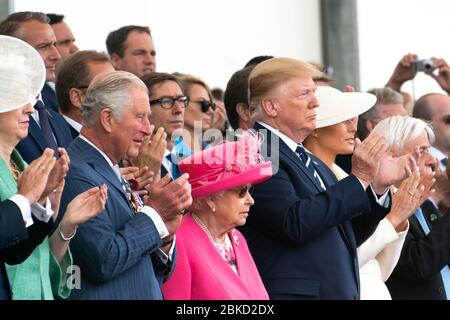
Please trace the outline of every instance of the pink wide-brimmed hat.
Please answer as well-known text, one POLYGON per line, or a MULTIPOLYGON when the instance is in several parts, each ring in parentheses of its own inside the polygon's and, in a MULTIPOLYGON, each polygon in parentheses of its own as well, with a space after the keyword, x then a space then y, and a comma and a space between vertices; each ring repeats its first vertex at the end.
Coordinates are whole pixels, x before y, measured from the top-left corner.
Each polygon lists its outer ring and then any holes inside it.
POLYGON ((181 172, 189 174, 189 182, 192 188, 192 198, 196 199, 234 188, 246 184, 256 184, 268 179, 272 176, 272 165, 271 161, 263 162, 259 151, 260 141, 254 136, 249 133, 244 133, 241 137, 239 141, 226 143, 206 149, 180 161, 178 165, 181 172))

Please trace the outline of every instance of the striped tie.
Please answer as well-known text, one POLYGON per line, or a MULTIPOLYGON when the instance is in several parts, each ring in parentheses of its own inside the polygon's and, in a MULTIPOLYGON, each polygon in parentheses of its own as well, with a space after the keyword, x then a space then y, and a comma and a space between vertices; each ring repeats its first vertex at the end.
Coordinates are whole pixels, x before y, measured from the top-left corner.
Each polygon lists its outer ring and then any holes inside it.
POLYGON ((171 153, 166 156, 166 158, 171 164, 172 178, 175 180, 181 176, 182 175, 181 172, 178 167, 176 163, 173 161, 172 160, 173 158, 177 159, 174 157, 176 156, 171 153))
POLYGON ((298 155, 300 159, 306 167, 311 174, 316 180, 323 190, 325 190, 325 187, 318 174, 314 167, 314 165, 311 159, 308 155, 303 146, 302 145, 298 145, 296 150, 296 154, 298 155))
POLYGON ((45 141, 49 147, 53 149, 56 152, 54 153, 59 155, 57 142, 55 140, 51 126, 48 117, 48 112, 45 106, 42 101, 38 100, 35 105, 34 108, 38 111, 39 119, 39 123, 43 137, 45 138, 45 141))

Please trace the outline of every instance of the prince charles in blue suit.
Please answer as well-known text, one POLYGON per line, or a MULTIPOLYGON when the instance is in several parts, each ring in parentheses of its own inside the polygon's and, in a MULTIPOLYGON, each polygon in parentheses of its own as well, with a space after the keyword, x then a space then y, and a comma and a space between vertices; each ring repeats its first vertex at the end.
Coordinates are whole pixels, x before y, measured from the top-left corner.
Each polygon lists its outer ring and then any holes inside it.
POLYGON ((171 182, 163 179, 153 186, 151 196, 145 199, 145 205, 133 200, 129 189, 119 173, 117 162, 126 157, 136 157, 144 137, 150 134, 150 124, 148 118, 150 110, 147 88, 138 78, 128 72, 114 72, 100 75, 94 79, 87 93, 81 114, 83 118, 84 126, 81 133, 68 150, 71 160, 70 168, 62 200, 62 207, 60 212, 64 212, 67 204, 78 194, 91 187, 106 184, 108 188, 108 198, 104 212, 88 222, 79 227, 71 245, 74 262, 80 269, 81 279, 81 288, 73 288, 71 299, 162 299, 161 284, 169 277, 176 258, 174 236, 181 220, 180 212, 191 205, 190 187, 185 176, 171 182))

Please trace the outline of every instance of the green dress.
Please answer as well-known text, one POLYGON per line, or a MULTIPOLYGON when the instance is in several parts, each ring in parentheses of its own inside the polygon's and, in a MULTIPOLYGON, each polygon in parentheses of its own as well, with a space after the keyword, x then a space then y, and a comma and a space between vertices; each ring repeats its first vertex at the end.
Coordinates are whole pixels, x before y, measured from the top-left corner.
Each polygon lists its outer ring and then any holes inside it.
MULTIPOLYGON (((52 300, 56 297, 64 299, 69 297, 71 291, 66 284, 67 270, 72 264, 72 257, 69 250, 67 252, 60 265, 51 252, 49 244, 49 239, 47 236, 44 240, 23 263, 11 266, 6 264, 6 269, 11 290, 13 300, 52 300)), ((0 156, 0 201, 4 201, 17 193, 17 184, 10 172, 4 159, 0 156)), ((26 164, 23 160, 18 152, 14 149, 11 159, 22 172, 26 168, 26 164)))

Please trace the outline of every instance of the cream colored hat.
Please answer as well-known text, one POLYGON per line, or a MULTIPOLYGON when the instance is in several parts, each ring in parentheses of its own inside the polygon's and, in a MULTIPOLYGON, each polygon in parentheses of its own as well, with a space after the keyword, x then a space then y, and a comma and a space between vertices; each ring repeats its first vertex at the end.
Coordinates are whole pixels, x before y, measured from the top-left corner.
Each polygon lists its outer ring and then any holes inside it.
POLYGON ((343 92, 334 88, 326 86, 318 86, 315 95, 319 103, 319 107, 317 108, 316 127, 320 128, 333 125, 353 118, 365 112, 375 105, 377 100, 376 96, 372 94, 363 92, 343 92))
POLYGON ((35 104, 37 95, 40 93, 45 82, 46 73, 45 66, 41 57, 37 51, 32 46, 21 40, 13 37, 0 35, 0 113, 7 112, 22 107, 28 103, 35 104))

